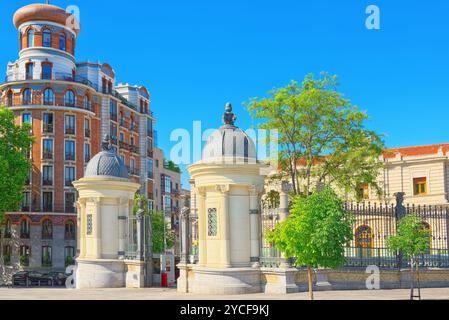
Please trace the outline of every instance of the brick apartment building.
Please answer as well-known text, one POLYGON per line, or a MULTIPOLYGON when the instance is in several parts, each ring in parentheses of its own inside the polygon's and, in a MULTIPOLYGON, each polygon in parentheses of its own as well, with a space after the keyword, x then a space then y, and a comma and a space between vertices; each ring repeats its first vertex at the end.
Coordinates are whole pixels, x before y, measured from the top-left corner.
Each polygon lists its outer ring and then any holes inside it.
POLYGON ((35 141, 29 156, 32 161, 32 170, 26 183, 20 212, 7 213, 1 235, 3 267, 16 270, 19 266, 35 270, 40 268, 61 270, 76 256, 76 233, 77 217, 75 207, 77 195, 71 182, 83 177, 86 163, 101 150, 100 141, 104 135, 109 134, 114 148, 128 167, 131 180, 141 184, 140 194, 146 194, 151 201, 155 199, 153 167, 154 125, 155 120, 150 108, 150 94, 144 86, 116 85, 116 75, 114 69, 106 63, 92 62, 77 62, 76 57, 76 41, 80 31, 76 23, 66 24, 69 14, 59 7, 46 4, 32 4, 21 8, 15 13, 13 21, 17 29, 20 48, 18 60, 8 64, 5 82, 0 85, 1 103, 14 111, 17 124, 30 123, 35 141))

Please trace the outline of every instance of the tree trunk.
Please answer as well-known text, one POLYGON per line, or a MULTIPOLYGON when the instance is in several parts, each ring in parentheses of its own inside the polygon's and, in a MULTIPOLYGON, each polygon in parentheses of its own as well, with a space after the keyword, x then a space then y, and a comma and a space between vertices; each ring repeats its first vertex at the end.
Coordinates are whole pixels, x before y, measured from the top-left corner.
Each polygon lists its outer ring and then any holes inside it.
POLYGON ((309 265, 308 268, 308 280, 309 296, 309 300, 314 300, 313 285, 313 280, 312 269, 309 265))
POLYGON ((410 263, 411 265, 411 269, 410 273, 411 277, 410 276, 411 281, 411 285, 410 300, 414 300, 414 269, 414 260, 412 256, 410 263))

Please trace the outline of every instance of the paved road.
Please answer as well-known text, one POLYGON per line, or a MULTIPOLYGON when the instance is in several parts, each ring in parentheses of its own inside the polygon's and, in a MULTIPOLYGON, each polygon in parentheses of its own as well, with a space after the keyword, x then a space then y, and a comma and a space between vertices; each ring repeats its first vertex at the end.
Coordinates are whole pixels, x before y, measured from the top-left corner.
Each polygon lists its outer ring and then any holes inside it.
MULTIPOLYGON (((65 300, 307 300, 308 296, 307 293, 301 293, 285 295, 275 295, 255 294, 239 296, 219 296, 184 294, 177 293, 175 289, 152 288, 148 289, 106 289, 84 290, 43 288, 23 289, 15 289, 0 288, 0 300, 65 300)), ((409 290, 381 290, 377 291, 338 291, 316 292, 314 297, 318 300, 407 300, 409 297, 409 290)), ((422 289, 422 295, 423 299, 441 300, 449 300, 449 288, 443 288, 441 289, 422 289)))

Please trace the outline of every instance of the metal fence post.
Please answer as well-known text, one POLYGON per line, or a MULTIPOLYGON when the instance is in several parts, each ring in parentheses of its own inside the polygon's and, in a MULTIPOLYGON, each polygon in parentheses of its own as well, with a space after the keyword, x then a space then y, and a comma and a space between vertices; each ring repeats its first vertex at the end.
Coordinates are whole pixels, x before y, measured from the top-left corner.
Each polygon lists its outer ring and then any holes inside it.
MULTIPOLYGON (((405 217, 406 213, 406 209, 403 204, 405 193, 403 192, 399 192, 395 194, 394 194, 396 202, 395 210, 396 230, 396 235, 398 231, 398 229, 399 223, 402 218, 405 217)), ((398 251, 397 256, 397 266, 400 270, 403 266, 403 253, 398 251)))

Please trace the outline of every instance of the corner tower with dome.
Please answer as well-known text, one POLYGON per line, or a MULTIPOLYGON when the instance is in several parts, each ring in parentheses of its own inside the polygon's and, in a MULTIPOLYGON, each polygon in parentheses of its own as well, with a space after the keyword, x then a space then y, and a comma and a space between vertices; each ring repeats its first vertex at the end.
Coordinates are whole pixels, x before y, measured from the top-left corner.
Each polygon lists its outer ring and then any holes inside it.
POLYGON ((226 110, 223 116, 223 126, 212 134, 204 147, 202 160, 188 167, 193 183, 196 200, 196 209, 198 213, 198 224, 199 262, 195 265, 179 265, 181 272, 181 279, 177 283, 187 283, 187 285, 178 287, 178 291, 206 294, 237 294, 261 292, 260 269, 259 265, 260 229, 259 225, 260 213, 260 197, 263 190, 264 180, 263 169, 267 166, 258 161, 254 141, 243 131, 235 125, 236 117, 232 112, 232 105, 227 103, 226 110))

